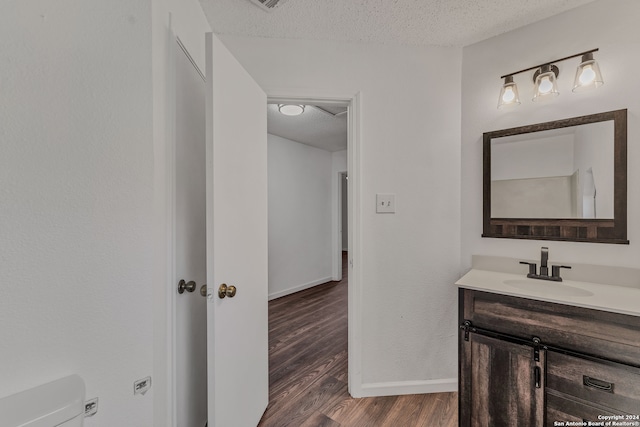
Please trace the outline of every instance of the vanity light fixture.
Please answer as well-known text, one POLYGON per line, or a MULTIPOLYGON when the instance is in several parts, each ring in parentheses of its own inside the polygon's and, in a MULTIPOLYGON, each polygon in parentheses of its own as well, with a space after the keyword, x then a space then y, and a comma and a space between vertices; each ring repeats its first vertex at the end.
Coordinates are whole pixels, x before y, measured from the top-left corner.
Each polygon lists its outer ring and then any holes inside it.
POLYGON ((498 108, 501 108, 507 106, 520 104, 521 103, 519 98, 518 89, 516 84, 513 79, 513 75, 505 76, 505 81, 500 93, 498 108))
POLYGON ((517 87, 513 79, 515 75, 534 70, 536 70, 533 76, 534 86, 534 90, 533 101, 538 101, 555 97, 559 95, 557 84, 557 80, 559 73, 559 68, 553 64, 577 57, 582 57, 581 62, 577 69, 573 87, 573 92, 579 92, 587 89, 600 87, 604 82, 598 64, 593 57, 593 53, 600 49, 596 48, 591 50, 572 55, 501 76, 504 81, 500 94, 498 105, 498 109, 508 105, 515 105, 520 104, 517 87))
POLYGON ((281 113, 288 116, 295 116, 300 115, 304 112, 305 108, 305 106, 300 104, 278 104, 278 108, 280 112, 281 113))
POLYGON ((559 69, 555 65, 547 64, 540 67, 534 74, 533 79, 535 84, 534 87, 534 92, 533 101, 538 101, 551 98, 559 95, 557 87, 557 81, 556 79, 559 73, 559 69))
POLYGON ((592 51, 583 55, 580 64, 577 69, 576 75, 572 92, 579 92, 588 89, 597 88, 604 84, 598 63, 594 60, 592 51))

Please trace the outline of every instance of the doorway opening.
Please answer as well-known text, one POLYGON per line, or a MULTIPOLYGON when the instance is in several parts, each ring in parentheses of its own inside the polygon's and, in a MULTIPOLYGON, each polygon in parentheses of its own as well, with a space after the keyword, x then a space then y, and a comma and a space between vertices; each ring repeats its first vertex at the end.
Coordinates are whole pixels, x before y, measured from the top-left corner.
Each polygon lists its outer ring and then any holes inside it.
MULTIPOLYGON (((268 104, 280 104, 293 103, 307 105, 322 103, 326 105, 341 105, 346 108, 347 130, 346 168, 338 171, 347 172, 348 182, 347 202, 348 210, 347 222, 348 252, 346 271, 345 275, 349 283, 348 290, 348 382, 349 394, 353 397, 362 397, 362 350, 361 346, 362 328, 362 261, 362 235, 359 219, 362 213, 361 169, 360 165, 362 141, 360 132, 362 96, 360 92, 342 93, 318 91, 311 95, 294 89, 290 90, 282 89, 277 92, 267 91, 268 104)), ((332 233, 333 278, 340 277, 342 266, 342 257, 337 197, 331 211, 335 216, 332 233)), ((340 181, 334 172, 332 180, 337 193, 340 181)))
POLYGON ((270 300, 331 281, 340 281, 342 277, 342 251, 346 249, 347 233, 342 233, 342 219, 341 206, 347 208, 348 202, 342 200, 341 173, 348 173, 348 103, 309 101, 304 105, 304 112, 297 116, 290 116, 280 113, 281 103, 269 103, 267 107, 269 238, 269 296, 270 300))
POLYGON ((315 341, 335 351, 321 366, 331 366, 330 377, 343 383, 344 392, 348 395, 347 384, 352 385, 348 370, 353 355, 347 350, 351 345, 351 322, 351 287, 348 283, 352 274, 353 260, 349 236, 358 228, 351 226, 356 215, 347 215, 354 202, 347 178, 350 170, 349 159, 353 159, 354 141, 357 127, 353 126, 354 113, 357 109, 357 99, 270 98, 268 99, 269 241, 269 279, 270 369, 270 407, 264 417, 270 418, 272 403, 280 407, 282 402, 275 402, 279 394, 292 392, 283 390, 286 375, 293 379, 293 384, 300 375, 306 378, 303 368, 310 363, 310 344, 298 339, 302 335, 316 336, 315 341), (303 104, 306 118, 297 129, 291 130, 295 117, 282 116, 279 111, 279 104, 303 104), (314 253, 309 237, 314 233, 320 241, 321 259, 316 258, 310 263, 300 259, 314 253), (342 322, 344 326, 341 337, 321 330, 333 322, 334 330, 337 322, 342 322), (311 268, 313 276, 302 277, 301 264, 311 268), (282 257, 282 247, 289 244, 290 258, 282 257), (281 334, 285 324, 290 325, 289 337, 281 334), (329 130, 322 134, 323 122, 329 130), (301 328, 294 332, 295 324, 300 324, 301 328), (292 217, 295 210, 304 212, 292 217), (322 315, 330 312, 334 313, 327 318, 322 315), (303 316, 294 320, 293 315, 303 316))

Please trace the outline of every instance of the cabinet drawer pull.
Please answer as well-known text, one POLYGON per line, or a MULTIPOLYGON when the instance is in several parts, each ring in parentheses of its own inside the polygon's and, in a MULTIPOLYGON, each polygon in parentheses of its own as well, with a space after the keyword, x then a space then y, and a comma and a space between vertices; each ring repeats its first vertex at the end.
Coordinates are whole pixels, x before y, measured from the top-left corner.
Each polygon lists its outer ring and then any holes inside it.
POLYGON ((613 393, 614 384, 584 375, 583 378, 583 384, 588 387, 595 388, 595 389, 611 393, 613 393))

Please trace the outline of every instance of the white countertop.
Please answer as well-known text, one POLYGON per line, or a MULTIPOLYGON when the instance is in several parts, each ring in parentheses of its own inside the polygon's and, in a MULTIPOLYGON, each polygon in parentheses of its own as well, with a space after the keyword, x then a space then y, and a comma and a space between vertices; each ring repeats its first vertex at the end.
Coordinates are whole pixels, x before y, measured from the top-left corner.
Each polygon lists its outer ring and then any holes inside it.
POLYGON ((515 274, 476 269, 472 269, 455 283, 458 287, 550 302, 637 316, 640 316, 640 289, 631 287, 567 280, 560 282, 526 278, 526 274, 515 274))

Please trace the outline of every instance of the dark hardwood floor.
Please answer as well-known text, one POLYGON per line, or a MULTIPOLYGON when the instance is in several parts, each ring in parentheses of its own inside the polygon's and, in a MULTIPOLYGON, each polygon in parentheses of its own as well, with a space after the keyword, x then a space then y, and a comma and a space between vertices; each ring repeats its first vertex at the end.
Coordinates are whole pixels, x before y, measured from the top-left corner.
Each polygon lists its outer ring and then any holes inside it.
POLYGON ((457 427, 457 393, 426 394, 354 399, 349 396, 347 388, 347 288, 346 254, 343 254, 343 280, 322 285, 274 300, 269 302, 270 403, 258 427, 421 427, 457 427))

